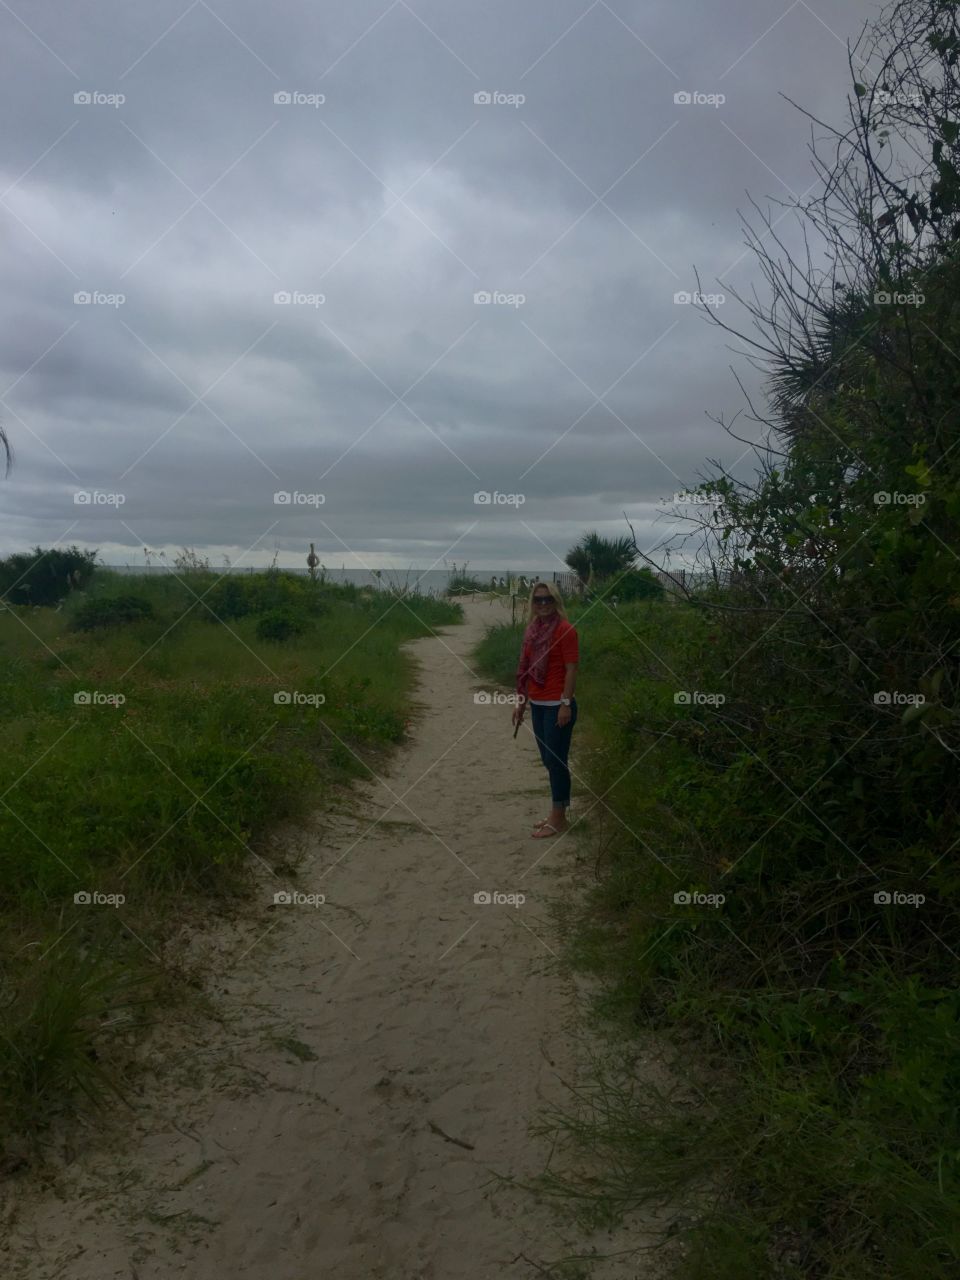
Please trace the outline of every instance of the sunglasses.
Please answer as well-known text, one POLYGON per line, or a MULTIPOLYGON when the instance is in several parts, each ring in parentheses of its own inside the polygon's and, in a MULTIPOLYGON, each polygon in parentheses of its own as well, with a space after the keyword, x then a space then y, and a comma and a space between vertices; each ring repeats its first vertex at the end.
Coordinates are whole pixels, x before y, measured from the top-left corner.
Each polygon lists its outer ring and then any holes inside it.
POLYGON ((539 596, 533 596, 533 604, 550 604, 554 603, 554 597, 551 595, 543 595, 539 596))

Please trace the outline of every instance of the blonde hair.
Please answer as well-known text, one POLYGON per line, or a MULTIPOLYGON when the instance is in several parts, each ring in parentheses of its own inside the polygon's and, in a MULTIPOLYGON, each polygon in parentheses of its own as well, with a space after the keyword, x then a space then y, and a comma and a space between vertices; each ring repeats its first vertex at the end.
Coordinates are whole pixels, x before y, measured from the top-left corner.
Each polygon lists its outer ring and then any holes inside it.
POLYGON ((534 594, 539 587, 546 587, 554 599, 554 608, 561 618, 567 619, 564 603, 561 596, 556 583, 549 584, 539 579, 532 586, 529 594, 528 611, 528 624, 533 621, 536 615, 533 600, 534 594))

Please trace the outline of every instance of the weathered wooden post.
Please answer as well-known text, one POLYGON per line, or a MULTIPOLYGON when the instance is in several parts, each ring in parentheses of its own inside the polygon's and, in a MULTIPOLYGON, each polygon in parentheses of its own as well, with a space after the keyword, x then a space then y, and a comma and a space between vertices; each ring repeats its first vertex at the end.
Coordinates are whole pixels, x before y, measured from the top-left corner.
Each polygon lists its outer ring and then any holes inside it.
POLYGON ((311 579, 312 581, 316 582, 316 568, 319 563, 319 557, 316 555, 313 542, 310 545, 310 551, 307 558, 307 562, 311 579))

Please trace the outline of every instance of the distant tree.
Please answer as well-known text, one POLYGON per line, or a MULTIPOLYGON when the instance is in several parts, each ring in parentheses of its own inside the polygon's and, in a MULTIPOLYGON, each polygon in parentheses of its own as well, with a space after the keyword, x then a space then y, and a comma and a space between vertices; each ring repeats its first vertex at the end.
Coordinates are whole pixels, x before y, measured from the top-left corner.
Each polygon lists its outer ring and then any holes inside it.
POLYGON ((80 551, 75 545, 68 548, 52 548, 46 551, 37 546, 31 552, 17 553, 0 560, 0 598, 6 604, 54 606, 71 592, 85 587, 94 573, 97 551, 80 551))
POLYGON ((601 582, 614 575, 620 575, 634 566, 637 554, 631 538, 627 537, 612 539, 604 538, 594 530, 584 535, 566 556, 565 563, 586 583, 590 581, 601 582))

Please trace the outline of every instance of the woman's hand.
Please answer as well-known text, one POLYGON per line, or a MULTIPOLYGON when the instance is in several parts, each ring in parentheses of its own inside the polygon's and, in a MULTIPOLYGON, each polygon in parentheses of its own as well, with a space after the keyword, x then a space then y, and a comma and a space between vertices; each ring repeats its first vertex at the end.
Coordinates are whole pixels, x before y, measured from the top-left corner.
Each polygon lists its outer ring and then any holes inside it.
POLYGON ((557 726, 562 728, 568 724, 571 718, 571 707, 567 705, 562 704, 558 707, 557 718, 557 726))
POLYGON ((512 724, 515 726, 519 726, 523 719, 525 709, 523 704, 519 704, 514 706, 512 714, 512 724))

